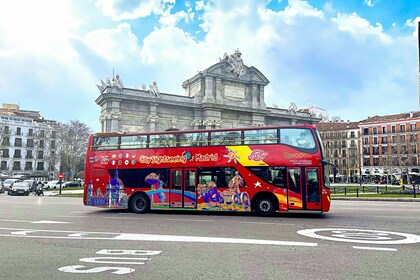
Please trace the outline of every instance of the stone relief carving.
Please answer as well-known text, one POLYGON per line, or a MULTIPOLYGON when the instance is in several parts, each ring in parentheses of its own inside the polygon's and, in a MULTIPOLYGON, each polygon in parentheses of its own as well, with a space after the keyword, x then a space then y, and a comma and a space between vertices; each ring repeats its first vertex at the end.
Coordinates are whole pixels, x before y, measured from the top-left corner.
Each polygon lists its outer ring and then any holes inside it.
POLYGON ((239 77, 243 76, 246 72, 246 69, 243 63, 243 61, 241 57, 241 52, 237 48, 234 53, 230 55, 227 55, 227 53, 225 53, 222 60, 226 60, 227 61, 229 65, 226 69, 226 73, 231 73, 239 77))
POLYGON ((151 115, 147 117, 146 120, 147 123, 156 123, 158 121, 159 117, 160 116, 155 115, 151 115))
POLYGON ((140 132, 144 131, 144 130, 143 126, 129 125, 122 125, 122 133, 127 133, 127 134, 140 132))
POLYGON ((191 123, 191 126, 199 126, 203 125, 203 121, 198 119, 194 119, 191 123))
POLYGON ((171 120, 171 127, 172 129, 176 129, 178 124, 178 122, 176 118, 174 117, 172 117, 171 120))
POLYGON ((203 125, 208 126, 209 126, 222 127, 220 126, 224 123, 223 122, 222 120, 213 120, 207 119, 209 120, 204 120, 203 123, 203 125))

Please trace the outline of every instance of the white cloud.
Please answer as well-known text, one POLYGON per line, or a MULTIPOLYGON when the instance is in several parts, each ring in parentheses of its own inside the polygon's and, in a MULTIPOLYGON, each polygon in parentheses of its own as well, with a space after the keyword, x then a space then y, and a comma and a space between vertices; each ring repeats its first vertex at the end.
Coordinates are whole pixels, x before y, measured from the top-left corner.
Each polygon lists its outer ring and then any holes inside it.
POLYGON ((165 14, 168 10, 170 11, 175 3, 175 0, 142 0, 134 1, 130 0, 126 1, 114 0, 97 0, 95 4, 97 7, 101 9, 104 15, 109 17, 115 21, 119 21, 127 19, 132 19, 143 18, 149 16, 153 14, 160 15, 165 14))
POLYGON ((96 30, 87 34, 86 39, 87 44, 97 53, 101 55, 104 59, 117 64, 122 64, 132 60, 134 58, 140 59, 140 48, 139 48, 136 35, 132 33, 131 29, 129 24, 125 23, 121 23, 114 29, 102 29, 96 30))
POLYGON ((339 30, 346 31, 351 33, 358 38, 363 39, 367 37, 373 36, 377 36, 381 40, 385 42, 389 42, 392 40, 390 36, 386 35, 383 31, 381 23, 376 23, 376 27, 372 26, 366 19, 360 17, 355 13, 349 14, 351 15, 346 14, 338 13, 336 17, 331 20, 336 23, 339 30))

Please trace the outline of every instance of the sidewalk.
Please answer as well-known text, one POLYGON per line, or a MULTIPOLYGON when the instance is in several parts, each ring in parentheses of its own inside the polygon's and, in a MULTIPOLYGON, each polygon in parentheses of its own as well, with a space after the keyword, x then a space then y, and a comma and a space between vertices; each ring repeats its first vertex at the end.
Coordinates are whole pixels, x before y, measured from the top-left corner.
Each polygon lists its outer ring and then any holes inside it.
MULTIPOLYGON (((83 190, 63 190, 62 188, 61 193, 62 194, 83 194, 83 190)), ((52 196, 59 195, 59 190, 47 191, 44 190, 44 196, 52 196)))

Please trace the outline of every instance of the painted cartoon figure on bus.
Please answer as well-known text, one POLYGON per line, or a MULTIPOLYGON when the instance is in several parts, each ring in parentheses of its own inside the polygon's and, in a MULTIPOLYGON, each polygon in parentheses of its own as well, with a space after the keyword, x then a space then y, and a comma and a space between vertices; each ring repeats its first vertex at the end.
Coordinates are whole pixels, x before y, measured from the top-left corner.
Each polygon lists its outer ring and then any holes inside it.
POLYGON ((118 174, 118 170, 116 170, 114 177, 110 179, 106 187, 106 191, 105 195, 108 199, 108 207, 127 207, 127 195, 124 190, 124 186, 123 181, 119 178, 118 174))
POLYGON ((225 202, 224 201, 223 198, 220 193, 217 189, 216 183, 213 181, 209 181, 208 185, 204 184, 198 184, 197 193, 198 191, 199 196, 198 198, 203 200, 203 202, 208 203, 214 206, 219 207, 221 203, 225 202))
POLYGON ((163 191, 163 187, 164 183, 157 174, 153 172, 146 176, 145 181, 146 183, 150 184, 152 193, 150 196, 151 203, 155 202, 154 201, 154 194, 157 193, 159 200, 160 203, 165 203, 166 199, 166 196, 163 191))

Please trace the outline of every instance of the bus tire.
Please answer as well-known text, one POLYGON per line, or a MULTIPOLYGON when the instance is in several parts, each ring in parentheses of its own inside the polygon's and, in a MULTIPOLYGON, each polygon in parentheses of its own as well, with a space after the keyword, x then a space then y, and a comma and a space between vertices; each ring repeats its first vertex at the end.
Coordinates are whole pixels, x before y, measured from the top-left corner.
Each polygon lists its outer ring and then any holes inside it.
POLYGON ((265 196, 258 198, 258 199, 256 203, 256 211, 259 216, 272 216, 276 211, 275 205, 273 201, 270 197, 266 196, 265 196))
POLYGON ((129 208, 130 211, 134 213, 140 214, 148 212, 150 209, 150 201, 148 197, 144 194, 140 193, 142 194, 138 194, 134 195, 134 197, 130 199, 129 208))

